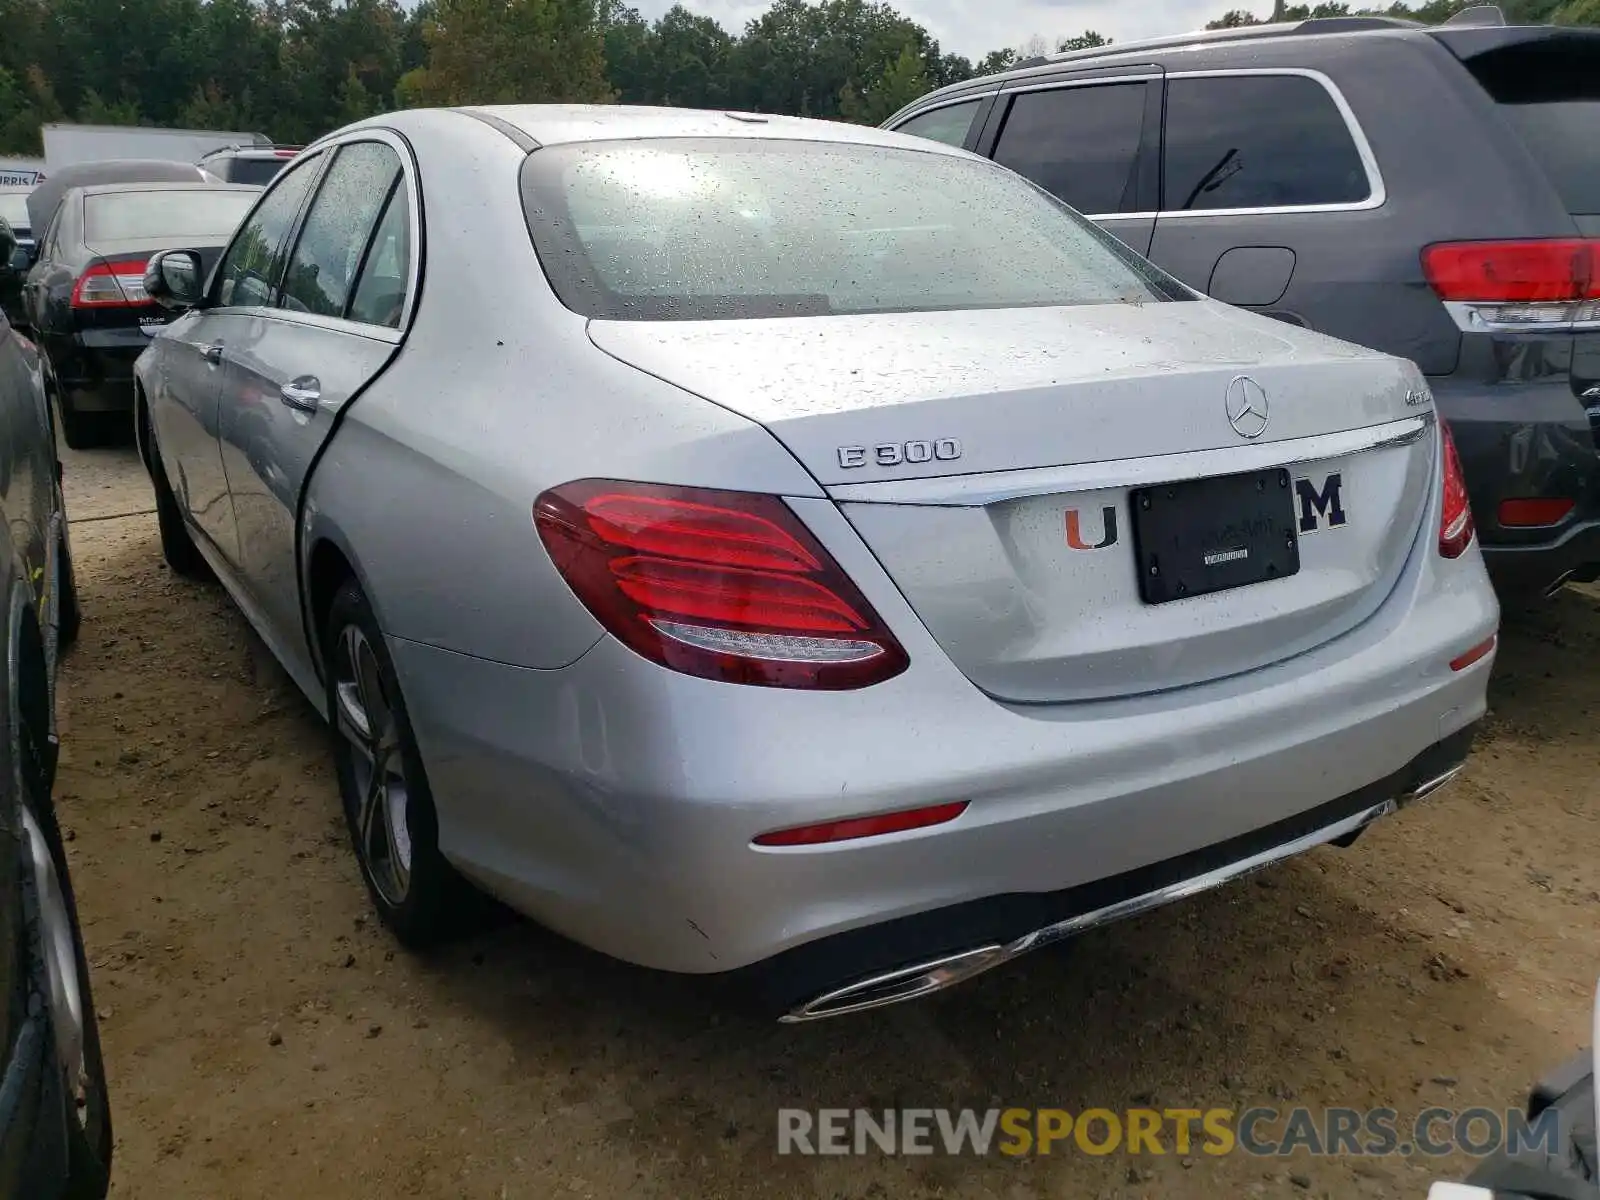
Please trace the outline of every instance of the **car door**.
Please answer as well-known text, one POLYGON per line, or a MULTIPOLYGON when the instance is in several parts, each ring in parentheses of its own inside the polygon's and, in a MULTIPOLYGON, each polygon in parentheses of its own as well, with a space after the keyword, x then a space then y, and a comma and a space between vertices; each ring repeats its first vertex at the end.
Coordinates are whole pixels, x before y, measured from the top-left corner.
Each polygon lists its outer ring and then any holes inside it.
POLYGON ((238 571, 240 555, 236 525, 221 457, 218 409, 223 381, 223 351, 229 340, 248 330, 251 314, 271 307, 282 277, 293 235, 322 163, 314 155, 278 180, 243 221, 213 273, 206 304, 173 322, 157 339, 152 371, 146 375, 154 393, 147 397, 160 451, 176 496, 193 523, 232 568, 238 571))
POLYGON ((297 551, 299 503, 312 465, 345 408, 397 351, 416 276, 416 189, 409 179, 409 153, 402 141, 372 130, 337 147, 298 232, 275 309, 252 312, 226 347, 222 415, 223 458, 239 532, 241 583, 250 594, 263 634, 293 675, 314 680, 303 618, 297 551))
POLYGON ((1347 273, 1350 248, 1370 244, 1386 196, 1374 156, 1348 104, 1331 79, 1316 71, 1284 67, 1168 73, 1164 134, 1164 195, 1150 251, 1151 260, 1193 287, 1222 301, 1371 345, 1358 324, 1364 312, 1384 310, 1352 301, 1365 284, 1347 273))
POLYGON ((50 555, 51 536, 56 531, 50 520, 54 508, 55 462, 37 357, 0 316, 0 500, 14 551, 42 612, 50 555))
POLYGON ((1159 147, 1163 72, 1159 66, 1138 66, 1079 73, 1043 83, 1020 83, 1003 91, 990 114, 979 150, 998 163, 1017 171, 1091 219, 1143 256, 1149 249, 1159 191, 1159 147))

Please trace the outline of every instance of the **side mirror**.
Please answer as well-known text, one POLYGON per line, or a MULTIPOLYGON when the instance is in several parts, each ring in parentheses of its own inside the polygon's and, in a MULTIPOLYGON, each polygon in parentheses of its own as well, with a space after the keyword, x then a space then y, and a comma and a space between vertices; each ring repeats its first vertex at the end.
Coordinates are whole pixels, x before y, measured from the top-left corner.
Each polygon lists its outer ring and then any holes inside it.
POLYGON ((174 310, 183 310, 198 306, 202 299, 203 282, 199 256, 195 251, 175 250, 158 253, 148 261, 144 277, 144 287, 148 296, 163 307, 174 310))

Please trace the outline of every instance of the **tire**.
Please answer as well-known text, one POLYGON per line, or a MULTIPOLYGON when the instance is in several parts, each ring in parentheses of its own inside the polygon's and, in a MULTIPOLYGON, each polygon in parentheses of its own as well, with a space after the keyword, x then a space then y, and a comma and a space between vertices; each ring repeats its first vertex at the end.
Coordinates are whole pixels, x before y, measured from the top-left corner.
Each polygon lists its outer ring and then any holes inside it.
MULTIPOLYGON (((67 1134, 69 1185, 65 1195, 76 1200, 104 1197, 108 1189, 114 1142, 103 1054, 82 933, 60 831, 51 805, 35 801, 44 790, 26 778, 37 772, 27 769, 19 771, 24 817, 24 858, 33 868, 26 883, 33 920, 35 962, 48 981, 47 955, 60 954, 58 938, 71 937, 70 959, 75 976, 70 985, 77 995, 77 1046, 62 1041, 63 1020, 47 994, 47 1006, 52 1006, 53 1048, 62 1071, 68 1111, 67 1134), (52 869, 48 882, 43 862, 52 869)), ((57 957, 57 979, 67 971, 65 957, 57 957)), ((25 764, 34 756, 19 755, 25 764)))
POLYGON ((475 924, 483 908, 481 899, 439 852, 437 814, 394 666, 371 608, 359 586, 352 579, 340 587, 329 608, 324 630, 328 709, 335 734, 335 756, 341 800, 360 870, 379 917, 405 946, 420 950, 456 936, 475 924))
POLYGON ((102 443, 105 425, 99 414, 88 414, 77 411, 59 387, 52 364, 41 348, 41 359, 48 400, 62 441, 70 449, 78 450, 94 448, 102 443))
POLYGON ((160 541, 163 558, 174 573, 187 578, 204 578, 208 567, 196 547, 170 485, 162 458, 153 436, 153 431, 147 423, 145 430, 149 456, 149 470, 154 491, 160 541))

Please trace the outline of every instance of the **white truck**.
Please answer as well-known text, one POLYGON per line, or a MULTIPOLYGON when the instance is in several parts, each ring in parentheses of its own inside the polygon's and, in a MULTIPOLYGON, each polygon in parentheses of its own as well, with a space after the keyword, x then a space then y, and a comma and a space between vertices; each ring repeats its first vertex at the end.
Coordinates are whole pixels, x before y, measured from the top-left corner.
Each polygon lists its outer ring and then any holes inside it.
POLYGON ((47 172, 76 163, 123 159, 155 159, 194 163, 209 151, 232 146, 271 145, 270 139, 261 133, 146 127, 51 123, 41 126, 47 172))

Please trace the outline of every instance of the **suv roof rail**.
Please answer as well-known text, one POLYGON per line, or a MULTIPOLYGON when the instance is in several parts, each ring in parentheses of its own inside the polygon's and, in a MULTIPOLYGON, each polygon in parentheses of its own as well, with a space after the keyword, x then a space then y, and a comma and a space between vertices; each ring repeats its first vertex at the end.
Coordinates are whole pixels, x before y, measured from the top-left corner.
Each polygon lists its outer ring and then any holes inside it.
POLYGON ((1459 27, 1505 27, 1509 24, 1503 10, 1498 4, 1485 4, 1465 8, 1443 22, 1442 26, 1459 27))
MULTIPOLYGON (((1148 49, 1290 36, 1344 33, 1386 29, 1427 29, 1423 23, 1396 17, 1376 16, 1334 16, 1294 21, 1206 30, 1062 52, 1016 64, 1008 70, 1067 61, 1090 59, 1148 49)), ((1458 16, 1480 9, 1468 9, 1458 16)))

